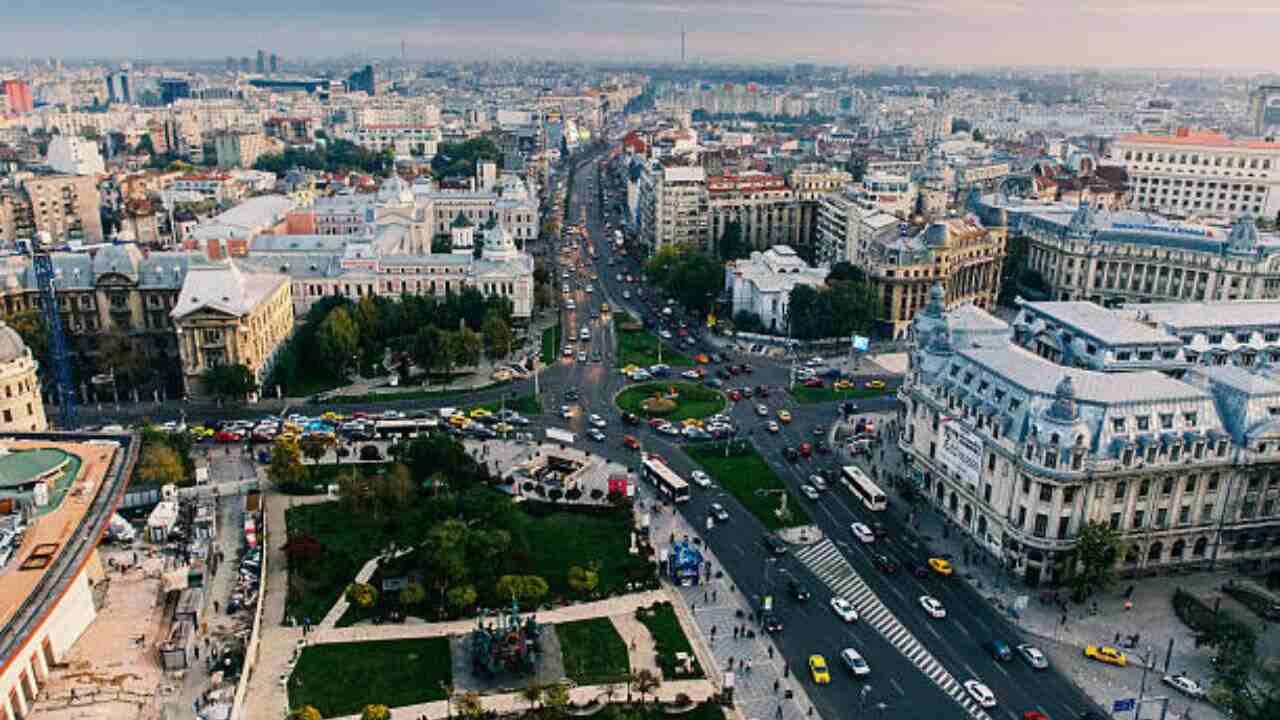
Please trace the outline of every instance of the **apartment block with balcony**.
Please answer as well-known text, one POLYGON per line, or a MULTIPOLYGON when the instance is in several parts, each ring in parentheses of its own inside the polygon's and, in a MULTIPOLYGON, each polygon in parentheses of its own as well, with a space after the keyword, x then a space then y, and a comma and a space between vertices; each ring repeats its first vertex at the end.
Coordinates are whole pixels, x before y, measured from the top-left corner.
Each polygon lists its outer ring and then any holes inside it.
POLYGON ((645 169, 640 181, 639 214, 639 237, 650 253, 669 245, 687 245, 704 250, 711 250, 707 180, 704 168, 697 166, 665 165, 654 160, 645 169))
POLYGON ((16 188, 0 191, 0 242, 11 243, 19 239, 32 239, 40 232, 48 232, 55 241, 80 240, 87 242, 101 242, 104 238, 100 212, 101 203, 96 177, 67 175, 30 175, 19 178, 16 188))

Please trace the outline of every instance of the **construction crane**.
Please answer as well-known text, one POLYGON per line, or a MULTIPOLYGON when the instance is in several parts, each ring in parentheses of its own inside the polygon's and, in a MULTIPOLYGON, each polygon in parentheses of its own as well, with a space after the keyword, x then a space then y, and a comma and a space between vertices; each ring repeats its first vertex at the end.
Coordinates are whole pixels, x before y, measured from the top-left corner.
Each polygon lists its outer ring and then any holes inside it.
POLYGON ((45 321, 49 345, 49 356, 54 374, 54 384, 57 395, 61 430, 68 431, 76 429, 78 425, 78 415, 69 353, 60 314, 55 285, 56 278, 51 255, 52 239, 48 232, 40 231, 26 248, 31 258, 40 295, 40 302, 45 321))

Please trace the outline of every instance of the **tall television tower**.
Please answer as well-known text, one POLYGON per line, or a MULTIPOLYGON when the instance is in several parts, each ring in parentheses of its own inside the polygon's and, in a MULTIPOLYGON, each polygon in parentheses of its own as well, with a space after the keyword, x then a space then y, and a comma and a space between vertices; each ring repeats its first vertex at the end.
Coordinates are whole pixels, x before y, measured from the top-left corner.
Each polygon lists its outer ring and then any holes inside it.
POLYGON ((686 31, 682 26, 681 35, 681 63, 682 65, 686 63, 686 31))

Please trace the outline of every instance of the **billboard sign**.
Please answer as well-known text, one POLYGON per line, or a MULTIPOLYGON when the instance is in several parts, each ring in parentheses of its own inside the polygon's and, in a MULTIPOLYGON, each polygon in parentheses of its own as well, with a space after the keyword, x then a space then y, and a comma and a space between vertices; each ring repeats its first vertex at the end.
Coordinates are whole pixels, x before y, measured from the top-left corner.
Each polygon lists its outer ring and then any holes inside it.
POLYGON ((946 468, 957 477, 976 488, 979 484, 982 461, 983 442, 981 438, 955 419, 949 419, 941 425, 941 441, 938 451, 938 457, 946 468))

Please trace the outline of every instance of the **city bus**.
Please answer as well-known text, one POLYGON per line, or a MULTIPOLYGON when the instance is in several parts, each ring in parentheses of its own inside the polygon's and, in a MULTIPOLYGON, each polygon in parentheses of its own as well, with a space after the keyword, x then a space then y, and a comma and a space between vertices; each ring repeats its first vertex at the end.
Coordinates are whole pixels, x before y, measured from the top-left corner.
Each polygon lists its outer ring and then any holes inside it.
POLYGON ((671 469, 658 457, 650 455, 643 460, 643 476, 649 483, 653 484, 666 499, 677 503, 689 501, 690 497, 690 491, 687 482, 671 469))
POLYGON ((872 511, 884 511, 887 507, 887 499, 882 490, 856 466, 848 465, 842 467, 842 482, 851 493, 860 499, 866 508, 872 511))
POLYGON ((374 433, 377 438, 385 439, 411 437, 415 437, 420 434, 438 428, 440 422, 434 418, 379 420, 374 423, 374 433))

